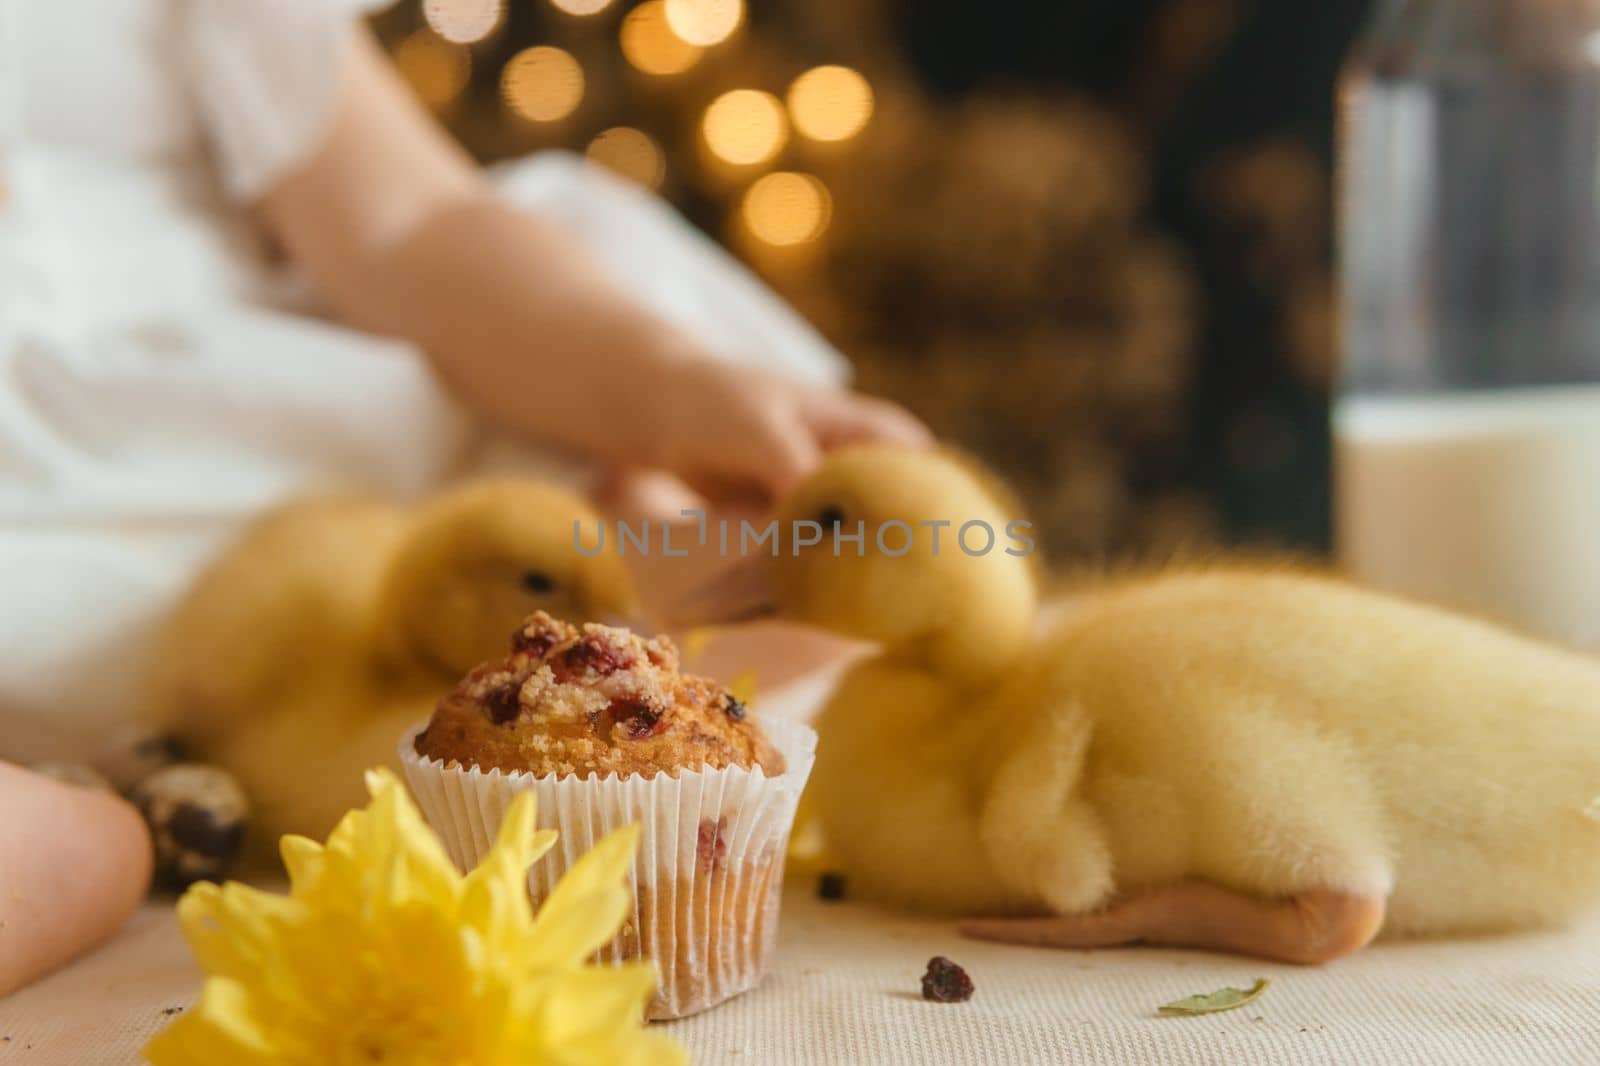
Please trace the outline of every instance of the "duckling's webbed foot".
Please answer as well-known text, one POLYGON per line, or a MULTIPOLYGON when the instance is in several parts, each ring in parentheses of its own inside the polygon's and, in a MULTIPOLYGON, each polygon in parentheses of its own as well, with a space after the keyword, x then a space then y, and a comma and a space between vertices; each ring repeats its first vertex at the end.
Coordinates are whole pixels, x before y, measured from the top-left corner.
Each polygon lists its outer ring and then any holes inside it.
POLYGON ((1092 912, 1036 918, 970 919, 961 924, 962 933, 970 937, 1037 946, 1092 948, 1142 943, 1223 951, 1300 964, 1318 964, 1350 954, 1369 944, 1383 922, 1386 897, 1318 889, 1275 900, 1248 896, 1205 881, 1191 880, 1149 889, 1092 912))

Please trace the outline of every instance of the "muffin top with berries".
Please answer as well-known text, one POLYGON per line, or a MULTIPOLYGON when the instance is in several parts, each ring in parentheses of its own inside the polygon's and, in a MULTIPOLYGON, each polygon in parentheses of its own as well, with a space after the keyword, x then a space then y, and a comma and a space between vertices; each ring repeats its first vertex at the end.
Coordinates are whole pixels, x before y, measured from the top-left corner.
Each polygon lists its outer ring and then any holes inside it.
POLYGON ((448 763, 545 775, 652 776, 660 772, 759 766, 770 776, 783 772, 783 759, 738 699, 714 681, 680 673, 677 648, 665 636, 646 640, 625 629, 588 623, 578 628, 538 611, 513 635, 510 655, 475 668, 439 703, 426 729, 414 741, 418 754, 448 763))

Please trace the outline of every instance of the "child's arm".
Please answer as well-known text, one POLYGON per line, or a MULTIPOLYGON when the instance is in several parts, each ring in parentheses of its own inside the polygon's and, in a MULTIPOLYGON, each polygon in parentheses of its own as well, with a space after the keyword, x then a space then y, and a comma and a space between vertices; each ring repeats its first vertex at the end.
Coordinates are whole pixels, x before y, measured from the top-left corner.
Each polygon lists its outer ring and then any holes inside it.
POLYGON ((340 92, 324 143, 307 165, 269 191, 261 204, 276 232, 341 314, 357 326, 413 340, 430 353, 443 377, 481 414, 506 427, 613 463, 664 467, 700 484, 777 492, 809 468, 822 450, 847 440, 889 438, 920 443, 926 433, 915 420, 891 404, 840 391, 811 388, 760 372, 722 365, 704 356, 695 342, 634 303, 602 274, 579 245, 559 229, 498 199, 474 165, 420 109, 368 36, 361 34, 348 54, 340 92))
POLYGON ((145 897, 151 873, 151 847, 144 821, 134 808, 113 794, 68 785, 0 761, 0 997, 10 993, 104 940, 117 930, 145 897))

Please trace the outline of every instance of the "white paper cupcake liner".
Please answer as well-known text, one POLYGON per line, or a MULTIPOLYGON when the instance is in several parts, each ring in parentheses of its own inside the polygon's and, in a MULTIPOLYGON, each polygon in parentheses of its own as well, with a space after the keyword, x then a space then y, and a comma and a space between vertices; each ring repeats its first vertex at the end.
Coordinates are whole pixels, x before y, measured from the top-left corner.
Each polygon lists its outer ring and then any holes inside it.
POLYGON ((634 910, 617 939, 599 953, 604 962, 644 957, 656 962, 661 981, 647 1013, 653 1019, 674 1018, 699 1011, 756 986, 763 975, 776 942, 784 859, 797 805, 815 757, 816 733, 805 725, 781 720, 762 720, 763 728, 787 764, 784 774, 769 778, 760 767, 681 771, 675 776, 542 777, 527 773, 459 767, 417 754, 413 743, 425 724, 408 731, 398 749, 407 780, 422 812, 462 871, 475 867, 489 851, 505 811, 518 793, 531 790, 537 794, 539 827, 557 829, 560 837, 549 853, 529 870, 530 892, 537 905, 563 873, 609 831, 637 821, 643 829, 631 876, 634 910))

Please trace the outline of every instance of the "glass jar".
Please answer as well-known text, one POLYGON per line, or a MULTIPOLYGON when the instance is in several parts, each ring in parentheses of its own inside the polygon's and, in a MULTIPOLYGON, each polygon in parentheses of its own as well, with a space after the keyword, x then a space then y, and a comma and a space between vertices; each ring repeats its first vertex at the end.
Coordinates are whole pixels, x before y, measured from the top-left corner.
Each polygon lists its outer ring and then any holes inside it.
POLYGON ((1336 539, 1341 560, 1357 580, 1507 620, 1548 636, 1585 643, 1600 641, 1600 0, 1391 0, 1380 7, 1349 61, 1341 87, 1341 238, 1343 375, 1333 414, 1336 451, 1336 539))

